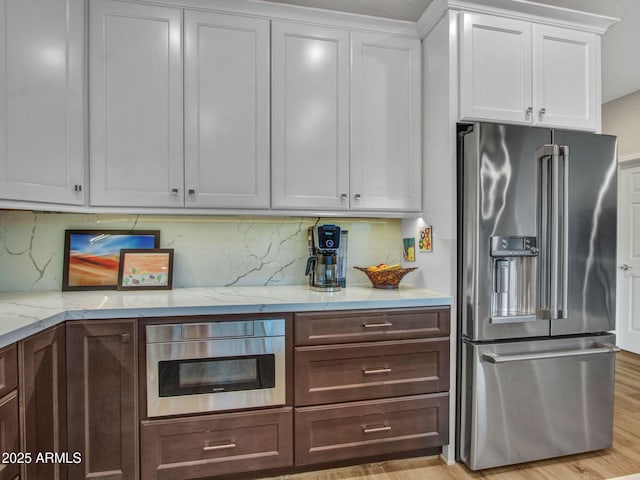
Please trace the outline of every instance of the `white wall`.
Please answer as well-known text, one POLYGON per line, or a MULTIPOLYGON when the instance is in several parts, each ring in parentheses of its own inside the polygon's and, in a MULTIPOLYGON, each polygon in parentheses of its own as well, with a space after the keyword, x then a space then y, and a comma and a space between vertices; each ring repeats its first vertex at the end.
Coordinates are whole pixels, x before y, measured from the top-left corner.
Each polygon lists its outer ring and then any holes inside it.
MULTIPOLYGON (((405 266, 418 266, 419 270, 413 274, 417 285, 456 297, 457 220, 456 193, 456 123, 458 109, 457 96, 458 87, 457 56, 457 12, 448 12, 428 34, 423 40, 423 218, 402 220, 402 236, 416 238, 416 262, 403 262, 405 266), (418 230, 425 225, 431 225, 433 234, 433 252, 418 252, 418 230)), ((451 309, 450 376, 449 429, 450 443, 443 448, 443 456, 448 463, 455 463, 455 425, 457 320, 455 303, 451 309)))
POLYGON ((619 158, 622 160, 640 157, 640 91, 639 91, 610 102, 602 106, 602 133, 618 136, 619 158))
POLYGON ((448 49, 447 45, 450 40, 449 18, 445 17, 428 35, 423 42, 423 218, 402 220, 402 237, 416 237, 416 263, 404 262, 405 266, 420 266, 415 278, 420 286, 454 296, 456 287, 455 275, 456 265, 456 153, 455 120, 457 109, 457 99, 453 92, 457 92, 457 66, 449 57, 456 49, 448 49), (425 225, 431 225, 433 234, 433 252, 418 252, 418 230, 425 225))
MULTIPOLYGON (((61 290, 64 238, 65 229, 132 229, 161 231, 160 246, 164 248, 174 248, 174 287, 245 285, 282 285, 303 284, 307 282, 304 272, 308 255, 307 228, 315 223, 318 218, 290 217, 234 217, 69 214, 0 210, 0 291, 28 291, 61 290)), ((400 219, 338 219, 322 218, 318 223, 335 223, 349 231, 347 284, 369 284, 364 274, 349 267, 382 263, 397 263, 401 260, 400 219)))

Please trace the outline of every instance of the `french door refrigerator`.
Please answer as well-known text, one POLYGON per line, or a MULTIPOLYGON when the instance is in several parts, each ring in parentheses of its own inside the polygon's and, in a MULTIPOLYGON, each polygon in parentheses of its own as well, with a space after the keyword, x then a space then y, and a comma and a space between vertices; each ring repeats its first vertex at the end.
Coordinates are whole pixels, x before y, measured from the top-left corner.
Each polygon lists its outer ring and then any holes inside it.
POLYGON ((458 299, 459 343, 458 390, 458 458, 474 470, 606 448, 612 446, 615 345, 615 307, 616 215, 616 137, 538 128, 479 123, 459 126, 458 151, 458 299))

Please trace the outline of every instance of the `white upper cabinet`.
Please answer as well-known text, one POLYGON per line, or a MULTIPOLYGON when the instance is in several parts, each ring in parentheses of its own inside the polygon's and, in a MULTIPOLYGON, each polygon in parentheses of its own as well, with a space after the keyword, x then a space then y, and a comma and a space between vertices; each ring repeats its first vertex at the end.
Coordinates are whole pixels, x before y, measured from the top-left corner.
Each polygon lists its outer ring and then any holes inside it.
POLYGON ((420 40, 372 33, 352 32, 351 125, 350 202, 353 210, 421 211, 421 59, 420 40))
POLYGON ((290 209, 320 209, 345 210, 349 208, 349 31, 343 29, 280 21, 272 21, 272 207, 290 209))
POLYGON ((61 204, 83 204, 85 191, 84 94, 84 0, 0 0, 0 199, 61 204))
POLYGON ((504 121, 515 123, 531 123, 531 112, 527 111, 531 104, 532 85, 531 42, 531 23, 523 21, 474 13, 463 13, 460 40, 460 109, 462 119, 482 119, 504 121))
POLYGON ((92 0, 90 4, 90 104, 91 204, 103 206, 145 206, 166 207, 183 205, 183 134, 182 41, 182 10, 169 7, 105 0, 92 0))
POLYGON ((187 206, 219 208, 268 208, 270 187, 269 49, 269 20, 199 11, 185 11, 185 185, 187 206))
POLYGON ((568 127, 592 130, 596 130, 596 109, 600 108, 597 99, 597 83, 599 72, 596 66, 596 35, 589 33, 542 25, 533 25, 533 69, 535 73, 533 83, 534 124, 553 127, 568 127))
POLYGON ((247 17, 107 0, 97 0, 91 6, 91 127, 92 205, 110 206, 226 208, 269 208, 269 20, 247 17), (184 55, 182 44, 184 30, 184 55))
POLYGON ((421 67, 420 40, 413 38, 273 21, 272 26, 272 207, 286 209, 415 212, 421 210, 421 67))
POLYGON ((464 12, 461 15, 460 48, 460 117, 464 120, 484 120, 552 127, 562 127, 596 131, 599 116, 596 111, 599 96, 598 92, 596 34, 485 14, 464 12))

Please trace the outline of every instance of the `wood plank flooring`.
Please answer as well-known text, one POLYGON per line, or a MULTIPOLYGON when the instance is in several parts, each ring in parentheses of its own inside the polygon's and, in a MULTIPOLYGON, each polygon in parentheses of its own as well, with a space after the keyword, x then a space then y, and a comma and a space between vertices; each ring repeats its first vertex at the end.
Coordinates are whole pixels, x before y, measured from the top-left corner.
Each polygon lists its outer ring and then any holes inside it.
POLYGON ((425 457, 368 464, 350 467, 274 477, 279 480, 466 480, 475 479, 498 480, 600 480, 640 473, 640 356, 627 352, 617 353, 614 419, 614 440, 612 448, 595 452, 474 472, 470 471, 460 464, 448 466, 437 457, 425 457))

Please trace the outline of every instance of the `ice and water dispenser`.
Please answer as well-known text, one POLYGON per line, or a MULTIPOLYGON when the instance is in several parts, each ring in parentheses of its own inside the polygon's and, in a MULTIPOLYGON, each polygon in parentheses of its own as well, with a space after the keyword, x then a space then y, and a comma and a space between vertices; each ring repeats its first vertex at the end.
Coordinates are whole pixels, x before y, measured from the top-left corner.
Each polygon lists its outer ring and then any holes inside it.
POLYGON ((528 236, 492 236, 491 241, 491 267, 493 282, 491 298, 491 323, 510 323, 536 320, 536 260, 538 253, 536 237, 528 236))

